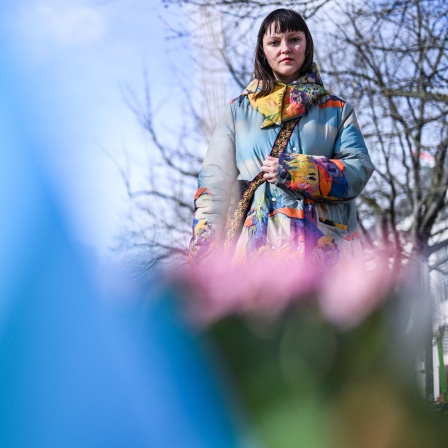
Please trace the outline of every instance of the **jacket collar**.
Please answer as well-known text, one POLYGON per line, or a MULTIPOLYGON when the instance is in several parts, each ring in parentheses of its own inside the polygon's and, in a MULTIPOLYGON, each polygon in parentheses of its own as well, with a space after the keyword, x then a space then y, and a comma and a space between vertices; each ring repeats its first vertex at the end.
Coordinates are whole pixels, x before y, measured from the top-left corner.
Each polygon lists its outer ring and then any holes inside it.
POLYGON ((322 95, 329 94, 323 85, 317 65, 314 62, 311 71, 290 84, 286 85, 280 81, 276 81, 273 91, 268 95, 254 99, 255 92, 260 91, 262 86, 261 82, 254 77, 241 95, 247 95, 253 108, 265 117, 265 119, 260 128, 264 128, 274 125, 279 125, 287 120, 302 116, 315 101, 322 95))

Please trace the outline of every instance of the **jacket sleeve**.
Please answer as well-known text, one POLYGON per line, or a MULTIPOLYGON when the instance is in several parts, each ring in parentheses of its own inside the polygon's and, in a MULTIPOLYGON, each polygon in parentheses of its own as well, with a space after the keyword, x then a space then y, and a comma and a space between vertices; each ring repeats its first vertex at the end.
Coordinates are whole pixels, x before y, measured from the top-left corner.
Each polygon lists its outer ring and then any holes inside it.
POLYGON ((189 248, 189 263, 201 263, 212 255, 216 253, 223 240, 230 198, 233 187, 237 178, 238 172, 236 165, 235 150, 235 130, 233 116, 230 103, 222 114, 210 142, 198 179, 198 188, 194 200, 193 234, 189 248))
POLYGON ((341 119, 333 150, 332 158, 299 154, 282 153, 279 158, 278 179, 277 185, 282 188, 299 191, 312 200, 328 202, 350 200, 358 196, 362 191, 374 170, 374 166, 371 161, 353 109, 349 104, 344 104, 341 119))

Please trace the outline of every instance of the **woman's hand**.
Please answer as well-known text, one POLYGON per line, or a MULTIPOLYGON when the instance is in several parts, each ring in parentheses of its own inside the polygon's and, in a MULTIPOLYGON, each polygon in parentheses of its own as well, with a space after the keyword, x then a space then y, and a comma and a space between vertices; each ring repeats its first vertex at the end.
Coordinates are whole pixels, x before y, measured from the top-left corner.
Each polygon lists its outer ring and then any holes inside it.
POLYGON ((262 166, 262 170, 264 173, 263 177, 267 182, 272 183, 276 183, 278 178, 278 158, 272 157, 268 155, 266 160, 264 160, 262 166))

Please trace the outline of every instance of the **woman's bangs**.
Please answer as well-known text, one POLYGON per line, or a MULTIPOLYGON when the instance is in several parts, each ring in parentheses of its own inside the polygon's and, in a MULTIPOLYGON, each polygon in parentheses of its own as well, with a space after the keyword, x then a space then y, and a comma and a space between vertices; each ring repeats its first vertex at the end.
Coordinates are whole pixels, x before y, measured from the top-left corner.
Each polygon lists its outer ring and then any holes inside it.
POLYGON ((282 16, 273 19, 269 24, 266 24, 266 29, 265 33, 272 30, 276 34, 281 33, 299 31, 304 31, 298 22, 296 18, 289 16, 282 16))

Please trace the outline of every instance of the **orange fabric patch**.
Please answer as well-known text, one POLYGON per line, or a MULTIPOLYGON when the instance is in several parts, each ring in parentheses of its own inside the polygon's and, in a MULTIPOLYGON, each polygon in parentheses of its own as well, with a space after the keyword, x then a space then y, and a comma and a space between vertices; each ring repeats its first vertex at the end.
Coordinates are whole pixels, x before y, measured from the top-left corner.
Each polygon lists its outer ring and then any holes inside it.
POLYGON ((253 216, 251 216, 247 218, 246 219, 244 223, 244 226, 247 227, 251 227, 249 226, 253 225, 253 216))
POLYGON ((337 159, 330 159, 330 160, 333 164, 337 166, 337 167, 341 172, 345 171, 345 166, 343 162, 341 160, 337 159))
POLYGON ((211 196, 213 196, 207 188, 202 188, 198 189, 194 197, 194 201, 195 200, 199 197, 204 193, 206 193, 210 195, 211 196))
POLYGON ((325 169, 325 168, 319 165, 317 166, 319 173, 319 186, 321 194, 323 197, 327 197, 329 192, 330 192, 332 185, 332 178, 329 174, 325 169))
POLYGON ((344 102, 343 102, 340 100, 327 100, 323 105, 319 105, 320 110, 321 109, 324 109, 330 107, 337 108, 341 108, 341 110, 344 106, 344 102))
POLYGON ((279 213, 283 214, 291 218, 295 218, 304 219, 305 215, 303 210, 285 207, 281 208, 275 210, 267 216, 271 217, 274 216, 279 213))

